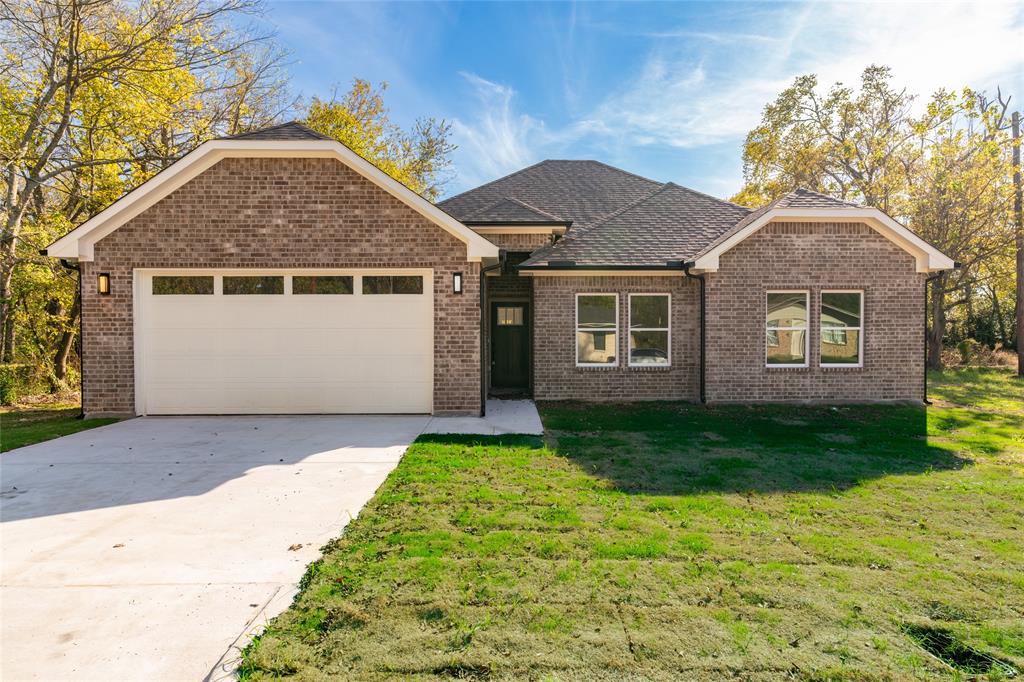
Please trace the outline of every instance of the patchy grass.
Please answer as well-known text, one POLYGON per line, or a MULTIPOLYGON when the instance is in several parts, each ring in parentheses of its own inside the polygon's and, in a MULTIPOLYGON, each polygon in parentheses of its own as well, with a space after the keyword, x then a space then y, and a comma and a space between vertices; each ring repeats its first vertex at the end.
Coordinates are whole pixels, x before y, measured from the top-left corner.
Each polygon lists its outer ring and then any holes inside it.
POLYGON ((932 400, 985 410, 989 410, 1024 415, 1024 379, 1018 377, 1015 369, 988 367, 974 367, 947 370, 943 372, 929 372, 929 392, 932 400))
POLYGON ((984 674, 996 680, 1024 664, 1024 417, 1013 403, 1014 384, 968 369, 960 379, 982 385, 957 388, 953 378, 935 391, 947 400, 946 407, 704 407, 674 403, 599 406, 572 404, 543 405, 546 441, 524 437, 429 436, 417 441, 368 506, 309 568, 296 601, 246 651, 239 671, 243 679, 398 679, 445 678, 530 680, 712 679, 894 680, 963 678, 996 661, 984 674))
POLYGON ((80 407, 68 404, 55 403, 51 404, 36 404, 29 407, 20 407, 0 408, 0 453, 5 451, 116 422, 114 418, 80 419, 80 407))

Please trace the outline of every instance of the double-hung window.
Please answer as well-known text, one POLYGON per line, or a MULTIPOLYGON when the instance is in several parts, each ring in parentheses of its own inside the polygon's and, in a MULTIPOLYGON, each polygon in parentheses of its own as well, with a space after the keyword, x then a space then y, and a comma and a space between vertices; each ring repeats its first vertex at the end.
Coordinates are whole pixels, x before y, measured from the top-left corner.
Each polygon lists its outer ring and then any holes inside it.
POLYGON ((670 294, 629 294, 629 366, 670 366, 670 294))
POLYGON ((821 316, 820 365, 824 367, 858 367, 862 366, 863 346, 863 292, 858 290, 821 291, 821 316))
POLYGON ((808 305, 809 293, 805 290, 788 290, 786 291, 769 291, 766 295, 766 367, 808 367, 808 305))
POLYGON ((576 366, 614 366, 618 364, 617 350, 618 344, 618 294, 577 294, 576 299, 576 366))

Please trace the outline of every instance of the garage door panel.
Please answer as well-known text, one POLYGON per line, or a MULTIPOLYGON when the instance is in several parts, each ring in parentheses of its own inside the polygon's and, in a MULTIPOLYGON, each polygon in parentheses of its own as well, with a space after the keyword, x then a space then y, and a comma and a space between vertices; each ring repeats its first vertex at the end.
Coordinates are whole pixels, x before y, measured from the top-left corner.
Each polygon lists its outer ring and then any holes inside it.
POLYGON ((149 414, 314 413, 429 413, 432 404, 433 314, 431 276, 424 274, 424 295, 293 295, 151 295, 148 281, 143 283, 141 338, 142 372, 142 410, 149 414))

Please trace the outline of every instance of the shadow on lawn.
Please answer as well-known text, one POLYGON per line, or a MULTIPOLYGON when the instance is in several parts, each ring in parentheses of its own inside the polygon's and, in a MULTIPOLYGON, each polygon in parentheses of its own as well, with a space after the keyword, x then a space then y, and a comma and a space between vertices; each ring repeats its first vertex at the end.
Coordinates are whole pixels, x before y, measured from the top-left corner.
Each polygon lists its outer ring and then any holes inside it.
MULTIPOLYGON (((929 438, 926 408, 918 406, 731 406, 709 407, 679 403, 654 403, 643 405, 586 405, 570 403, 549 403, 541 407, 544 420, 558 453, 578 463, 586 472, 612 481, 617 489, 632 494, 673 495, 707 492, 774 492, 848 489, 863 480, 894 474, 912 474, 961 468, 971 463, 960 441, 939 435, 929 438)), ((975 418, 989 422, 992 429, 1018 429, 1020 424, 1002 424, 1002 420, 1017 421, 1000 415, 975 415, 965 411, 961 416, 947 415, 949 431, 976 427, 975 418)), ((998 447, 982 437, 970 450, 998 447)))

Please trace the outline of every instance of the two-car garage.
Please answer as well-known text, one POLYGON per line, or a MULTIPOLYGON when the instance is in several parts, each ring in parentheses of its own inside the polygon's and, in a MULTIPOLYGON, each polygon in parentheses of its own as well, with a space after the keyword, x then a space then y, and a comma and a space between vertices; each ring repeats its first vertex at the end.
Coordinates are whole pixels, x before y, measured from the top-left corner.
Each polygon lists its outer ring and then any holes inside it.
POLYGON ((433 375, 433 278, 431 270, 189 270, 135 270, 134 302, 136 406, 137 414, 431 413, 432 409, 433 375))

